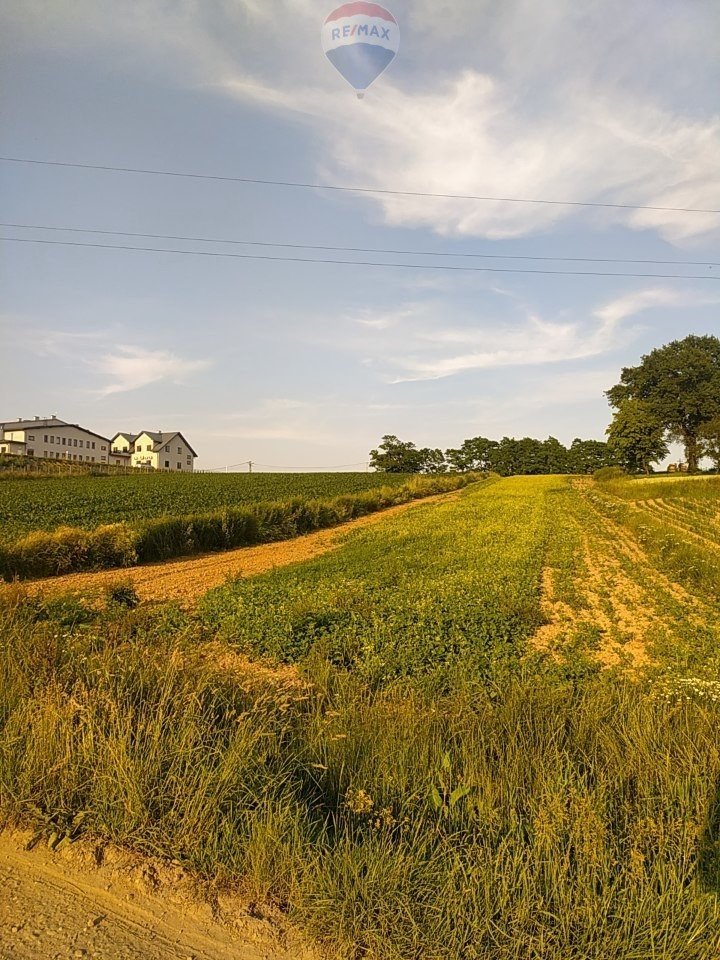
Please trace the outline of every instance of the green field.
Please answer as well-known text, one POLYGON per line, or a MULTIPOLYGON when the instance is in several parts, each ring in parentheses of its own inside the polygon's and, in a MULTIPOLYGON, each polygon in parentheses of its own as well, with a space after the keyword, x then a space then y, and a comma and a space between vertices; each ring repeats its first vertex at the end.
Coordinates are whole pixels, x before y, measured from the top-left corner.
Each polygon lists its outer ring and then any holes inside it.
POLYGON ((79 595, 38 600, 9 585, 0 594, 5 629, 0 639, 0 811, 55 838, 88 833, 180 862, 212 883, 240 884, 250 900, 282 908, 334 957, 402 960, 712 960, 720 955, 720 547, 712 531, 720 520, 720 483, 627 481, 605 484, 559 477, 527 477, 474 483, 448 502, 423 505, 347 535, 341 548, 312 560, 215 588, 192 611, 153 602, 131 609, 118 589, 102 609, 79 595))
POLYGON ((370 473, 261 474, 211 474, 179 475, 160 473, 123 476, 46 476, 0 479, 0 540, 11 540, 36 530, 50 531, 64 525, 90 529, 102 524, 211 512, 222 508, 297 497, 326 499, 343 494, 357 493, 383 486, 399 486, 408 481, 410 476, 370 473))

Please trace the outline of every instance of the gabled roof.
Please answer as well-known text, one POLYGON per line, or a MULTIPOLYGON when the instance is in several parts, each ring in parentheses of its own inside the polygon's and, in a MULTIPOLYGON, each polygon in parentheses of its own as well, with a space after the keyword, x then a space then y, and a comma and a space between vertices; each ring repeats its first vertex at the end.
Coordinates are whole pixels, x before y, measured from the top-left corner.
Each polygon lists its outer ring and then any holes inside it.
POLYGON ((111 443, 113 443, 118 437, 122 437, 130 443, 134 443, 138 435, 129 432, 121 431, 112 436, 111 443))
POLYGON ((188 448, 193 456, 197 458, 197 454, 186 439, 180 432, 166 433, 155 433, 144 431, 155 440, 155 447, 154 452, 161 452, 162 448, 172 442, 178 436, 188 448))
POLYGON ((74 428, 108 443, 108 438, 97 433, 77 423, 69 423, 56 418, 46 418, 48 419, 20 421, 0 421, 0 427, 4 432, 25 431, 32 429, 60 429, 66 427, 74 428))
POLYGON ((151 438, 153 442, 153 453, 161 453, 164 447, 173 441, 176 437, 180 437, 183 442, 188 448, 194 457, 198 456, 185 437, 179 431, 167 432, 162 432, 145 430, 135 435, 129 434, 116 434, 113 440, 122 435, 128 439, 133 438, 130 442, 135 443, 140 436, 147 436, 151 438))

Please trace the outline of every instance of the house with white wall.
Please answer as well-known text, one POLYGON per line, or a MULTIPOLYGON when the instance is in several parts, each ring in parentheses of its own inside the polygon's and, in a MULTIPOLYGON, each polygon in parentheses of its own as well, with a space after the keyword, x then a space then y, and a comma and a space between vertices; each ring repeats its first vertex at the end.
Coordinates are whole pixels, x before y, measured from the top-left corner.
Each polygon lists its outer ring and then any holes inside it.
POLYGON ((193 472, 196 453, 181 433, 176 431, 144 431, 138 434, 123 432, 117 433, 111 440, 111 453, 129 456, 132 466, 177 472, 193 472))
POLYGON ((179 431, 143 431, 140 435, 127 432, 117 433, 111 440, 76 424, 70 424, 54 416, 48 418, 35 417, 31 420, 0 421, 0 455, 26 456, 31 458, 69 461, 172 471, 193 472, 196 453, 179 431))
POLYGON ((17 420, 0 422, 0 454, 8 454, 46 459, 105 464, 110 463, 110 440, 77 424, 70 424, 56 417, 44 418, 37 416, 30 420, 17 420))

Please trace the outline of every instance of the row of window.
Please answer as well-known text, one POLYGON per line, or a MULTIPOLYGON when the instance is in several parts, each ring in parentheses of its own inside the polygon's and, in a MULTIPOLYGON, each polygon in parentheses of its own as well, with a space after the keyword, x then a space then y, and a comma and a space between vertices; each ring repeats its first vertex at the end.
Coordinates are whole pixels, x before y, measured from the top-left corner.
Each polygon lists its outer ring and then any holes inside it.
MULTIPOLYGON (((142 452, 143 448, 141 444, 135 444, 135 452, 142 452)), ((153 448, 153 445, 147 445, 144 449, 148 452, 152 452, 153 448)), ((170 448, 169 444, 164 447, 164 452, 168 453, 170 452, 170 448)), ((178 446, 177 449, 177 453, 178 455, 182 454, 182 447, 178 446)))
MULTIPOLYGON (((96 462, 96 458, 93 456, 78 454, 70 454, 66 452, 61 454, 59 451, 50 451, 44 450, 43 455, 45 459, 63 459, 77 461, 96 462)), ((28 456, 34 456, 34 451, 28 450, 28 456)), ((101 456, 100 461, 106 461, 108 457, 101 456)))
MULTIPOLYGON (((44 442, 51 444, 58 444, 64 447, 70 447, 70 446, 83 448, 84 446, 88 449, 96 449, 96 445, 95 441, 79 439, 75 438, 66 438, 59 436, 49 435, 44 435, 44 442)), ((101 445, 101 451, 107 451, 106 445, 101 445)), ((32 435, 28 435, 28 440, 33 440, 36 438, 32 435)))

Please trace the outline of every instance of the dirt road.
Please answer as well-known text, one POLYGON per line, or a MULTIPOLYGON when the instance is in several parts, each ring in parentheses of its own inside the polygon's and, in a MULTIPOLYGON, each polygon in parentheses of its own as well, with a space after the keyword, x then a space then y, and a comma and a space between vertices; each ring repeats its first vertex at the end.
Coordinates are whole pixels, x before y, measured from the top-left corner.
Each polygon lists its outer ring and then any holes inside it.
POLYGON ((7 831, 0 833, 0 960, 67 960, 101 958, 105 960, 310 960, 318 959, 279 918, 262 919, 251 916, 229 896, 216 898, 212 905, 199 901, 183 872, 112 848, 77 844, 53 854, 41 844, 29 852, 25 848, 29 834, 7 831))
POLYGON ((308 560, 341 546, 345 538, 350 532, 381 522, 404 511, 457 498, 458 491, 426 498, 390 508, 335 527, 314 532, 291 540, 162 563, 90 573, 82 573, 27 582, 23 585, 32 592, 55 592, 76 591, 85 594, 100 593, 110 585, 119 581, 131 583, 141 599, 174 600, 190 603, 212 588, 221 584, 228 578, 256 575, 277 567, 308 560))

